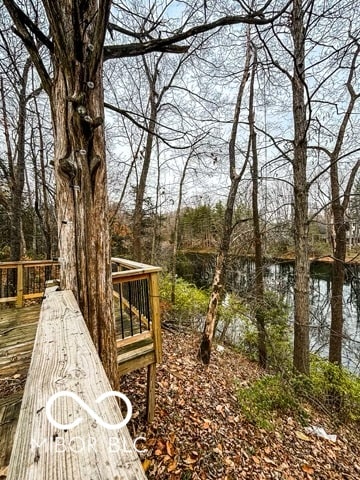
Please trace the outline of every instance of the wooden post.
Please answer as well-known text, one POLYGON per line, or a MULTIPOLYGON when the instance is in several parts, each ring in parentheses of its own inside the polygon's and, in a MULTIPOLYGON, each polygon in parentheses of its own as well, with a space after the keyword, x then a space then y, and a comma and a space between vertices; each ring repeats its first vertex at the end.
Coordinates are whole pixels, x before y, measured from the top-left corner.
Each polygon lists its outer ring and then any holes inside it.
POLYGON ((161 329, 160 312, 159 291, 158 272, 154 272, 150 274, 149 282, 150 300, 150 304, 152 324, 152 331, 155 353, 155 363, 148 365, 147 378, 147 420, 150 424, 153 421, 155 412, 155 396, 156 374, 156 363, 161 362, 162 356, 162 348, 161 329))
POLYGON ((146 410, 147 422, 149 423, 153 422, 154 418, 155 410, 155 396, 156 374, 156 363, 151 363, 153 364, 148 365, 147 374, 147 399, 146 410))
POLYGON ((16 304, 16 308, 22 308, 23 306, 23 297, 24 277, 24 266, 22 263, 18 263, 17 268, 17 293, 16 304))
POLYGON ((161 329, 160 312, 159 291, 158 272, 154 272, 150 274, 149 284, 150 296, 150 304, 152 324, 152 331, 154 342, 156 361, 158 363, 160 363, 162 358, 162 348, 161 329))

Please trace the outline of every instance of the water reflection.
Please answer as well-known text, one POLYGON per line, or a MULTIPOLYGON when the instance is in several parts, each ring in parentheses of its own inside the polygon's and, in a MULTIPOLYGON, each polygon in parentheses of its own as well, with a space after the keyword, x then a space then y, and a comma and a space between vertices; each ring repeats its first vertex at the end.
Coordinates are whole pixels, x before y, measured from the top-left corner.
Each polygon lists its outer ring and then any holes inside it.
MULTIPOLYGON (((311 351, 326 357, 328 353, 330 322, 331 264, 321 263, 313 263, 311 267, 310 284, 310 299, 311 351)), ((343 352, 343 364, 360 375, 360 266, 348 265, 346 272, 346 282, 344 286, 344 329, 343 352)), ((264 268, 266 288, 278 292, 289 306, 293 306, 294 280, 294 266, 292 262, 267 263, 264 268)), ((210 286, 215 260, 214 255, 200 254, 188 254, 185 261, 179 263, 178 274, 200 286, 210 286)), ((228 290, 243 296, 250 292, 254 283, 255 263, 247 258, 235 258, 231 260, 226 282, 228 290)), ((292 308, 288 321, 292 321, 292 308)))

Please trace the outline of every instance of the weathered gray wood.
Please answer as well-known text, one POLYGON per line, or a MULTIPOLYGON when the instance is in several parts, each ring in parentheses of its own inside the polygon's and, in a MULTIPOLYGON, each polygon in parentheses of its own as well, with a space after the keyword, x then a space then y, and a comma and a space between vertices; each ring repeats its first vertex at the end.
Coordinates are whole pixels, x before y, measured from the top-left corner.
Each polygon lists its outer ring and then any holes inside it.
POLYGON ((4 470, 8 466, 11 454, 12 446, 19 414, 21 402, 22 393, 16 393, 0 400, 0 472, 4 470))
POLYGON ((40 316, 30 368, 26 385, 10 462, 7 480, 68 480, 89 479, 93 480, 118 479, 142 479, 146 478, 132 440, 126 427, 116 430, 109 430, 99 425, 73 398, 59 398, 53 403, 52 412, 57 422, 67 425, 82 416, 83 421, 77 426, 66 431, 60 430, 51 424, 46 415, 46 405, 51 395, 61 391, 71 391, 77 395, 108 424, 116 424, 122 421, 122 416, 115 398, 111 397, 96 404, 96 399, 111 388, 74 297, 70 291, 55 292, 47 289, 40 316))
POLYGON ((40 307, 39 305, 35 305, 21 309, 11 308, 0 310, 0 391, 1 389, 1 381, 5 378, 16 374, 25 375, 28 371, 38 322, 40 307))

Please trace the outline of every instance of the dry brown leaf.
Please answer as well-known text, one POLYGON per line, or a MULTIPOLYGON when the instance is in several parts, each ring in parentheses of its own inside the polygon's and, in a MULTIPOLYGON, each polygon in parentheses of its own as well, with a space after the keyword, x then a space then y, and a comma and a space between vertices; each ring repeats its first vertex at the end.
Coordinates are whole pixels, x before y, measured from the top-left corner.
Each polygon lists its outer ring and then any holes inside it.
POLYGON ((307 441, 311 441, 311 438, 304 434, 303 432, 299 431, 295 431, 295 433, 296 437, 300 439, 300 440, 307 441))
POLYGON ((253 455, 252 457, 253 461, 257 464, 260 464, 260 460, 257 456, 253 455))
POLYGON ((185 465, 186 464, 189 465, 193 464, 197 462, 197 459, 194 459, 189 456, 184 460, 185 465))
POLYGON ((268 457, 265 456, 264 459, 265 462, 269 464, 276 465, 276 463, 268 457))
POLYGON ((166 448, 167 454, 171 457, 175 456, 174 455, 174 449, 175 451, 173 444, 169 441, 167 441, 166 444, 166 448))
POLYGON ((175 460, 173 460, 169 465, 167 469, 168 473, 175 471, 177 467, 177 461, 175 460))
POLYGON ((231 467, 234 467, 235 466, 234 462, 229 458, 231 457, 226 457, 225 462, 225 464, 231 467))
MULTIPOLYGON (((142 462, 142 466, 145 472, 147 472, 150 467, 152 462, 151 461, 150 459, 146 459, 142 462)), ((1 471, 0 473, 1 475, 1 471)))
POLYGON ((301 467, 304 472, 310 475, 313 475, 314 473, 314 468, 309 465, 305 464, 303 465, 301 466, 303 467, 301 467))

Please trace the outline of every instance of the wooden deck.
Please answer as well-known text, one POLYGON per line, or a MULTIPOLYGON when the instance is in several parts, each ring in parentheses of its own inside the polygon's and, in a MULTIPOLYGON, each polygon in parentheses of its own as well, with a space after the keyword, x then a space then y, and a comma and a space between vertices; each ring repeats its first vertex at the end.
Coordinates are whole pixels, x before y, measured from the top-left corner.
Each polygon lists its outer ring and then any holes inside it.
POLYGON ((31 357, 41 305, 37 304, 32 306, 21 309, 9 308, 0 309, 0 396, 3 388, 4 379, 17 375, 26 376, 30 363, 31 357))
MULTIPOLYGON (((23 395, 24 384, 30 365, 41 306, 37 304, 32 306, 19 309, 13 308, 0 308, 0 480, 5 477, 10 458, 23 395)), ((149 331, 135 333, 133 337, 122 339, 120 332, 120 321, 118 316, 116 321, 119 372, 120 376, 135 369, 157 363, 151 335, 149 331)))
POLYGON ((24 382, 29 368, 36 331, 39 317, 40 304, 21 309, 10 308, 0 309, 0 479, 5 478, 6 473, 6 469, 9 463, 23 394, 24 382))
POLYGON ((132 440, 111 387, 74 296, 70 290, 58 291, 56 286, 46 290, 46 297, 42 304, 28 376, 26 383, 7 476, 8 480, 66 479, 91 478, 95 480, 101 480, 105 478, 142 479, 146 478, 132 440), (48 406, 49 399, 54 395, 60 395, 52 407, 48 406), (110 396, 101 401, 101 407, 97 404, 101 397, 109 392, 110 396))
MULTIPOLYGON (((43 295, 44 282, 49 278, 57 278, 52 275, 58 271, 58 263, 50 261, 32 262, 14 262, 0 263, 0 480, 6 477, 10 457, 26 379, 28 375, 40 313, 40 303, 24 308, 7 308, 11 304, 21 307, 27 302, 43 295)), ((159 268, 122 259, 113 258, 113 268, 114 312, 117 337, 119 376, 140 368, 147 367, 147 374, 144 380, 147 384, 147 419, 151 422, 154 414, 155 400, 156 364, 161 362, 161 334, 158 281, 159 268)))

